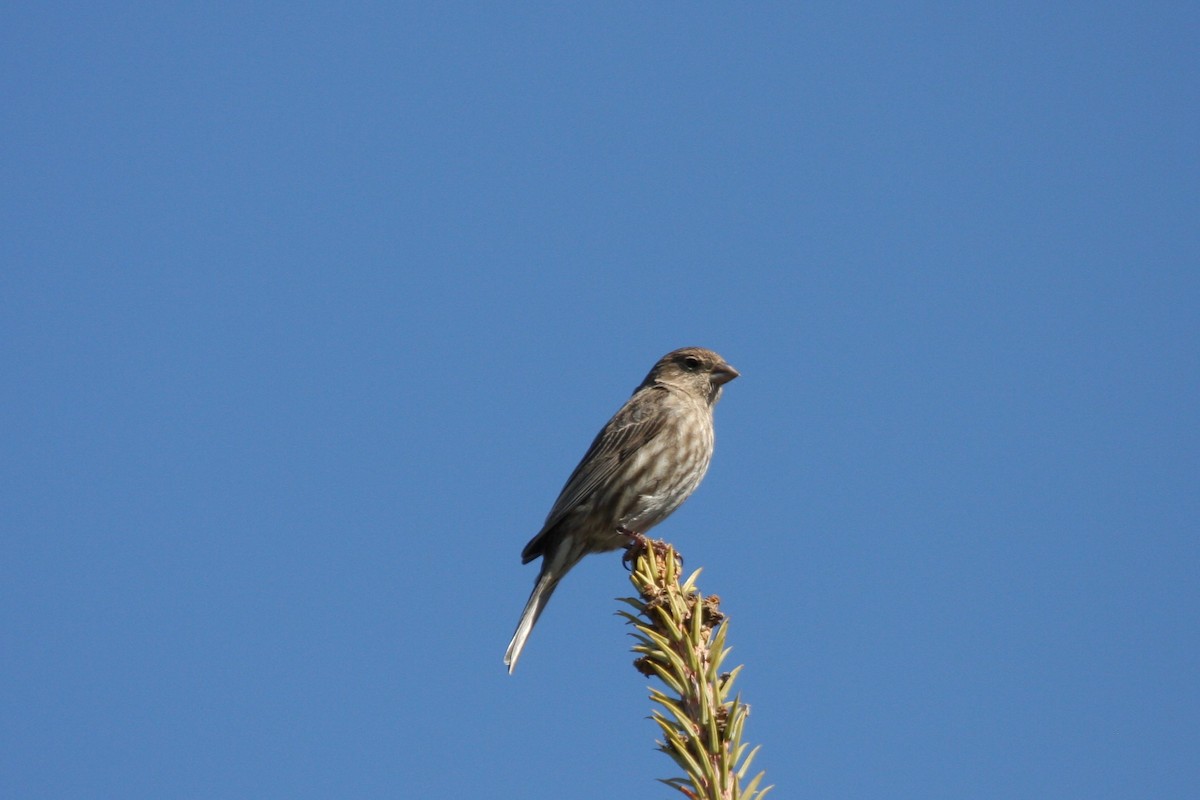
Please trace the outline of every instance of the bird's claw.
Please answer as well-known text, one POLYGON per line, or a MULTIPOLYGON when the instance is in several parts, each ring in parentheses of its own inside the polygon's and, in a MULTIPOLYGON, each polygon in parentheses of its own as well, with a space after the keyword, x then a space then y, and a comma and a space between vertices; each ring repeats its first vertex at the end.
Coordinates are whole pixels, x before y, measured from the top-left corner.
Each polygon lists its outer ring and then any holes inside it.
POLYGON ((627 537, 628 541, 625 547, 625 551, 622 557, 622 563, 627 569, 631 569, 631 563, 639 552, 645 549, 651 541, 641 533, 622 527, 618 527, 617 532, 622 535, 627 537))

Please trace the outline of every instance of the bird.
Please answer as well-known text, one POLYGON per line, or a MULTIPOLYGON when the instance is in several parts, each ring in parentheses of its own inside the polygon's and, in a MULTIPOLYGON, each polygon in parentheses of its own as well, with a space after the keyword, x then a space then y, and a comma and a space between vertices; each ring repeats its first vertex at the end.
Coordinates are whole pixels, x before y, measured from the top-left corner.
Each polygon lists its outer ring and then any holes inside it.
POLYGON ((669 516, 694 492, 708 469, 714 447, 713 410, 725 384, 739 376, 739 372, 714 351, 696 346, 673 350, 658 360, 633 394, 600 431, 564 485, 538 533, 526 545, 521 554, 523 565, 541 557, 540 571, 503 660, 512 675, 530 633, 562 577, 586 555, 623 548, 669 516))

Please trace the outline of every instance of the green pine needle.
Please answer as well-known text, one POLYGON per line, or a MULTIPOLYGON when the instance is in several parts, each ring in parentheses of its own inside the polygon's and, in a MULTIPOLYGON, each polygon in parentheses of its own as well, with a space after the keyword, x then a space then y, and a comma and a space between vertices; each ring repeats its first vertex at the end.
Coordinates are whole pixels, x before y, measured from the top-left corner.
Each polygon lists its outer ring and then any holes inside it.
POLYGON ((649 697, 658 707, 651 713, 663 736, 659 746, 685 774, 659 781, 694 800, 761 800, 772 787, 759 790, 764 772, 743 783, 758 749, 740 741, 749 709, 731 690, 742 666, 723 672, 720 666, 731 650, 725 643, 727 627, 716 596, 704 597, 694 585, 701 571, 696 570, 680 583, 682 561, 667 543, 642 539, 631 548, 627 557, 632 563, 631 578, 639 597, 620 599, 634 611, 618 611, 634 628, 636 667, 643 675, 659 678, 667 691, 651 688, 649 697))

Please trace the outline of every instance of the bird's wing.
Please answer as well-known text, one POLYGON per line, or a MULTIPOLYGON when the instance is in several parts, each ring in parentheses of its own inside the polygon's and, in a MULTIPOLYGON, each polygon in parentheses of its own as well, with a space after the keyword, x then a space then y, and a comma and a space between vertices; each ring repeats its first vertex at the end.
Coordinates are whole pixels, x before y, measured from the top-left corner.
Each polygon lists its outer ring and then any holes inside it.
POLYGON ((658 435, 664 428, 668 415, 662 412, 662 403, 667 392, 665 388, 656 386, 646 389, 654 394, 632 398, 621 408, 599 433, 567 481, 548 515, 542 530, 549 530, 599 486, 611 478, 621 464, 637 450, 658 435))

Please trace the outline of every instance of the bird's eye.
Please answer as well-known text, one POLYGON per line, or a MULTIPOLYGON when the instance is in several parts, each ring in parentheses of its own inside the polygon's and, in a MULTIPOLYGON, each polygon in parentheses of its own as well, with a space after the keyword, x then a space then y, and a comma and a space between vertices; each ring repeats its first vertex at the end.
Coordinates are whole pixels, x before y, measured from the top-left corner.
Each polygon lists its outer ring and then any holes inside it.
POLYGON ((684 359, 684 364, 685 368, 692 371, 697 370, 700 366, 700 360, 693 356, 689 356, 684 359))

